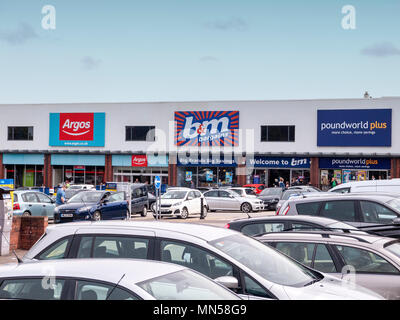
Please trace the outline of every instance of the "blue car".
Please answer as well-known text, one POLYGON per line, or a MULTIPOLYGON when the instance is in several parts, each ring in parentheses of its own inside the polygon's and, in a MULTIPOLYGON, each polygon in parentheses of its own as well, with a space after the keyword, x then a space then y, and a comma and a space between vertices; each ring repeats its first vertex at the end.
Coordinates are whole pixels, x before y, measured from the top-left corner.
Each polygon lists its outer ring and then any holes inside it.
POLYGON ((125 192, 95 191, 87 191, 78 193, 69 199, 67 203, 56 207, 54 211, 54 222, 59 223, 77 221, 85 221, 92 220, 96 221, 101 220, 121 220, 126 219, 129 215, 128 202, 125 197, 125 192))

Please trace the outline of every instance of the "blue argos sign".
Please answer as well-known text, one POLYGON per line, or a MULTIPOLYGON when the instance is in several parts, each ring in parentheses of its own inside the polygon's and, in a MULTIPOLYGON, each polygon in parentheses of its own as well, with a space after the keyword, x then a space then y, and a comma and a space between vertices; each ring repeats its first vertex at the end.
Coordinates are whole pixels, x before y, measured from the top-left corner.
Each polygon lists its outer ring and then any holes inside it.
POLYGON ((350 109, 348 110, 318 110, 317 123, 318 127, 317 132, 317 146, 380 146, 387 147, 391 146, 392 109, 350 109))
POLYGON ((274 157, 254 156, 253 158, 249 157, 246 161, 247 161, 247 166, 251 167, 274 168, 310 168, 310 158, 304 157, 305 158, 299 157, 274 157))
POLYGON ((49 144, 51 146, 61 146, 78 147, 82 146, 89 147, 104 147, 105 141, 105 113, 50 113, 50 121, 49 144))

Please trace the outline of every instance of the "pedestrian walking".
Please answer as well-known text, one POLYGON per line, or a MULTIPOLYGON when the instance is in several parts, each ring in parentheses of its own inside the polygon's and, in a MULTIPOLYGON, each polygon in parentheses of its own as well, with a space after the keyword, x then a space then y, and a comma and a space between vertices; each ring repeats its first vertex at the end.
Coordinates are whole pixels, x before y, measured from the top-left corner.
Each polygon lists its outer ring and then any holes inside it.
POLYGON ((56 196, 56 206, 59 206, 64 204, 65 202, 65 194, 66 186, 67 185, 63 184, 58 187, 58 188, 56 196))

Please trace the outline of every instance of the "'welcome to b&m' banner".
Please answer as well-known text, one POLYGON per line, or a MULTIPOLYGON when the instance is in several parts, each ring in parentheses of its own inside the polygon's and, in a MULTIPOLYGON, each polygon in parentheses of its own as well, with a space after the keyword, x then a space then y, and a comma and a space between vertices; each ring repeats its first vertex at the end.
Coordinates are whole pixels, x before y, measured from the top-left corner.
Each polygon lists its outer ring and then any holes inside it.
POLYGON ((175 116, 176 129, 175 132, 175 144, 178 146, 238 146, 239 111, 176 111, 175 116))

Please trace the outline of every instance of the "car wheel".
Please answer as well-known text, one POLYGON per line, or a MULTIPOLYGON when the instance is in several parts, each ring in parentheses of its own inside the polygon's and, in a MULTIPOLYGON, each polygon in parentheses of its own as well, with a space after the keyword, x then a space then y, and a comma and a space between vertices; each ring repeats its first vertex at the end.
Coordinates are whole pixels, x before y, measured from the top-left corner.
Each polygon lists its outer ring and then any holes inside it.
POLYGON ((252 208, 250 204, 246 202, 242 204, 241 207, 241 211, 245 213, 248 213, 252 211, 252 208))
POLYGON ((100 211, 95 211, 93 215, 93 220, 96 221, 100 221, 101 219, 101 215, 100 211))
POLYGON ((31 214, 29 211, 25 211, 23 214, 23 216, 27 217, 32 215, 31 214))
POLYGON ((153 212, 155 212, 156 208, 156 202, 153 202, 150 206, 150 210, 153 212))
POLYGON ((180 217, 183 219, 186 219, 188 217, 189 213, 187 208, 185 206, 182 210, 180 217))
POLYGON ((204 206, 203 215, 204 219, 207 215, 208 211, 206 206, 204 206))
POLYGON ((142 211, 141 214, 142 217, 146 217, 147 215, 147 208, 148 207, 144 206, 142 211))

